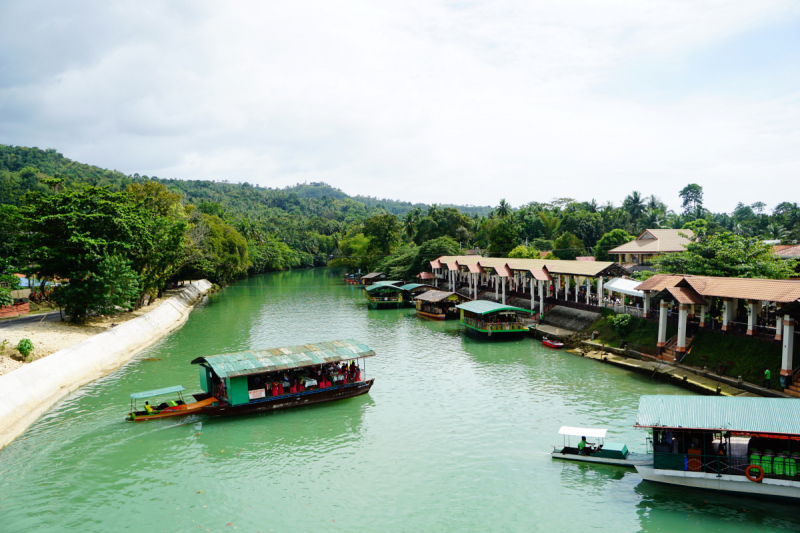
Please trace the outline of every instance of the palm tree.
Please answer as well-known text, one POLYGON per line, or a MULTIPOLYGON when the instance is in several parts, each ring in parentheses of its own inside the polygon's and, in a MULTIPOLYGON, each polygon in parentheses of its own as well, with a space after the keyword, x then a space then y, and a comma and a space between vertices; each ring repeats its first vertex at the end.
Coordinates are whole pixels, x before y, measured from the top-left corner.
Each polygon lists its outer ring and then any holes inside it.
POLYGON ((629 213, 633 222, 636 223, 644 212, 645 208, 645 203, 640 192, 638 191, 634 191, 629 195, 627 196, 623 202, 623 209, 629 213))
POLYGON ((788 232, 783 226, 777 223, 773 222, 767 226, 765 235, 770 239, 780 240, 784 240, 788 232))
POLYGON ((545 239, 551 240, 555 237, 561 221, 555 213, 549 213, 545 211, 539 211, 538 216, 542 222, 543 226, 544 234, 545 239))
POLYGON ((496 209, 497 215, 502 219, 506 219, 512 214, 512 210, 511 206, 507 203, 505 199, 501 199, 499 204, 496 209))
POLYGON ((416 226, 416 222, 415 217, 413 211, 409 211, 403 220, 403 229, 410 240, 414 237, 416 226))

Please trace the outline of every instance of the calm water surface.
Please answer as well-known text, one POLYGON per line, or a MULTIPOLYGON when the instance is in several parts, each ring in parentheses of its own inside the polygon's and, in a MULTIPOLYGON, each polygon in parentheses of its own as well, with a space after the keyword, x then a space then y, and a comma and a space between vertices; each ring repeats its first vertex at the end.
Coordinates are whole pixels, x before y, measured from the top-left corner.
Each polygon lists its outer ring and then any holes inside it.
POLYGON ((610 428, 610 441, 625 442, 634 451, 644 451, 644 432, 632 429, 640 394, 682 394, 686 391, 566 353, 548 350, 529 339, 489 343, 465 336, 456 324, 418 320, 411 310, 372 311, 365 308, 362 289, 343 285, 337 271, 321 269, 264 275, 235 284, 197 308, 184 327, 142 354, 134 362, 67 399, 0 453, 0 529, 1 533, 36 531, 292 531, 616 531, 740 532, 800 529, 800 514, 791 506, 650 484, 628 469, 570 464, 551 460, 548 454, 561 425, 598 425, 610 428), (367 376, 377 378, 370 395, 273 414, 227 419, 199 417, 132 424, 124 421, 132 392, 178 384, 198 391, 197 367, 188 364, 192 358, 252 348, 265 348, 349 337, 363 340, 379 354, 367 362, 367 376))

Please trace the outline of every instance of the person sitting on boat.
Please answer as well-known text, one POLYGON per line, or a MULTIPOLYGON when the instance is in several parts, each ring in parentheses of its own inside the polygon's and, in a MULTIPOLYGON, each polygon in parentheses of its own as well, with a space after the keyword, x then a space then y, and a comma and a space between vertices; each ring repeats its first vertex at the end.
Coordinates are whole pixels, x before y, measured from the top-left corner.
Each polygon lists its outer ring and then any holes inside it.
POLYGON ((589 455, 595 451, 589 444, 586 440, 586 436, 583 436, 578 444, 578 448, 579 454, 584 455, 589 455))

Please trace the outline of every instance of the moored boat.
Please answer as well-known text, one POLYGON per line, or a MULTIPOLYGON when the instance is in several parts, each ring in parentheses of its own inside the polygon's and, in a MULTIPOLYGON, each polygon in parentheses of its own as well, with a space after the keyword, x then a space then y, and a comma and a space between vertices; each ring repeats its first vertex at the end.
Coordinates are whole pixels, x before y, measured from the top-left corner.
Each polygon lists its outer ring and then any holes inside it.
POLYGON ((560 447, 555 446, 550 456, 554 459, 630 467, 652 464, 654 457, 650 454, 630 453, 625 444, 611 443, 605 443, 605 437, 608 430, 599 428, 581 428, 566 426, 562 426, 558 433, 564 436, 564 444, 560 447), (579 440, 578 446, 572 446, 571 437, 596 439, 592 441, 585 441, 582 447, 579 440))
POLYGON ((526 320, 534 312, 520 308, 483 300, 476 300, 463 303, 456 306, 460 311, 460 323, 465 326, 467 332, 481 336, 499 338, 519 335, 529 332, 529 326, 526 320))
POLYGON ((457 319, 459 316, 459 310, 456 306, 461 303, 471 301, 471 299, 457 293, 435 290, 430 290, 415 297, 416 312, 417 316, 437 320, 457 319))
POLYGON ((437 288, 431 285, 416 283, 408 283, 404 284, 400 284, 399 287, 403 291, 405 304, 409 307, 415 307, 415 298, 424 293, 429 291, 438 290, 437 288))
POLYGON ((203 408, 211 405, 218 400, 211 396, 195 402, 186 404, 182 394, 185 389, 179 385, 170 387, 135 393, 131 393, 131 410, 126 419, 135 422, 201 413, 203 408), (178 399, 172 400, 166 400, 155 405, 151 405, 147 400, 141 410, 137 407, 137 401, 166 395, 175 393, 178 399))
POLYGON ((395 284, 401 282, 394 282, 386 281, 373 284, 364 288, 367 290, 367 300, 371 309, 397 308, 403 306, 404 300, 403 291, 395 284))
POLYGON ((362 285, 365 287, 371 286, 377 282, 387 280, 387 274, 382 272, 372 272, 362 276, 360 280, 362 285))
POLYGON ((637 465, 637 472, 647 481, 701 489, 778 498, 800 499, 800 399, 742 397, 669 396, 641 396, 639 405, 636 426, 651 432, 654 452, 652 465, 637 465))
POLYGON ((191 362, 200 366, 200 382, 204 393, 193 395, 200 402, 214 395, 219 401, 202 409, 204 413, 214 416, 229 416, 241 414, 259 413, 353 397, 368 393, 375 379, 365 379, 365 359, 376 354, 369 347, 351 339, 264 350, 257 350, 197 358, 191 362))
POLYGON ((542 340, 542 344, 545 346, 556 349, 562 348, 564 347, 564 343, 562 342, 553 340, 546 337, 542 340))

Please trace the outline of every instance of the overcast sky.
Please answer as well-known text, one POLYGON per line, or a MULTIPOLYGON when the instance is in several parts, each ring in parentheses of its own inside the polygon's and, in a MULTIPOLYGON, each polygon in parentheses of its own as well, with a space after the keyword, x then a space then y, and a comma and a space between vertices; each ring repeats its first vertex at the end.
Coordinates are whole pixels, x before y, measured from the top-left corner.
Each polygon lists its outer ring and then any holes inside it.
POLYGON ((704 186, 706 206, 715 211, 731 211, 737 203, 800 201, 800 3, 791 0, 664 0, 423 2, 221 2, 24 1, 0 2, 0 143, 56 149, 71 159, 125 172, 174 178, 225 180, 280 187, 306 181, 324 181, 349 193, 424 202, 494 205, 504 197, 514 206, 563 196, 618 204, 632 190, 658 195, 673 208, 679 208, 678 190, 692 181, 704 186))

